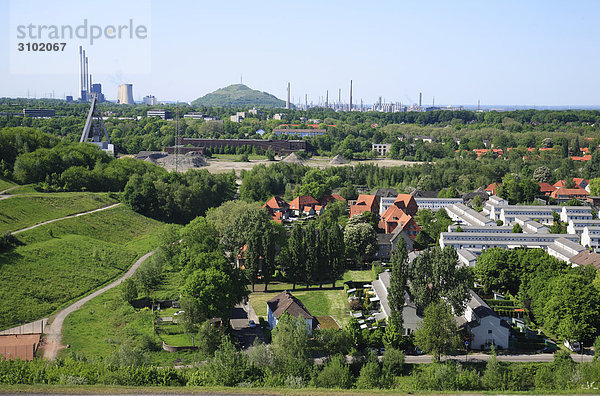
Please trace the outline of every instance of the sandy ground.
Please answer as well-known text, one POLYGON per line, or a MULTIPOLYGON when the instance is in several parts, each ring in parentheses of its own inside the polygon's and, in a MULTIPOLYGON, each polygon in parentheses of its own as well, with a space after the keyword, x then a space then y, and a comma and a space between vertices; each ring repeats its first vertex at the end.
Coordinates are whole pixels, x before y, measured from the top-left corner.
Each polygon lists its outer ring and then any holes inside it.
MULTIPOLYGON (((280 161, 256 160, 251 160, 248 162, 236 162, 231 160, 217 159, 208 159, 208 166, 195 169, 206 169, 212 173, 226 173, 235 170, 237 175, 239 176, 241 170, 250 170, 255 166, 259 164, 269 165, 280 161)), ((423 162, 415 162, 399 160, 383 159, 377 159, 361 161, 352 161, 347 164, 339 164, 333 165, 329 164, 330 158, 318 158, 305 161, 305 165, 317 168, 325 168, 335 166, 344 166, 349 165, 353 166, 359 164, 375 164, 381 167, 408 166, 411 166, 415 164, 420 164, 423 162)), ((186 171, 188 169, 183 168, 182 171, 186 171)), ((170 171, 173 169, 166 168, 170 171)))

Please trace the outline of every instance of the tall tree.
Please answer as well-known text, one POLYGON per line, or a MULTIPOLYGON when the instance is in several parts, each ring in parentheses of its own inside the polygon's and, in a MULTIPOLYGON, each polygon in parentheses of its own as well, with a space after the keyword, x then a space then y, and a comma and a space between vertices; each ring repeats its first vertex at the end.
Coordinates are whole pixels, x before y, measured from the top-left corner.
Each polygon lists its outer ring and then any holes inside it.
POLYGON ((357 264, 361 265, 375 253, 377 246, 376 234, 371 224, 361 222, 357 223, 353 223, 349 222, 346 226, 344 232, 344 243, 346 247, 346 253, 348 257, 352 257, 357 264))
POLYGON ((395 250, 392 255, 391 260, 390 286, 388 290, 388 298, 391 314, 390 321, 394 323, 395 327, 398 331, 402 332, 403 322, 403 318, 402 314, 405 301, 405 291, 407 283, 408 269, 408 256, 405 242, 403 238, 399 238, 400 240, 397 245, 395 250))
POLYGON ((435 247, 429 251, 424 252, 413 261, 409 275, 411 291, 417 305, 425 308, 432 304, 444 299, 450 304, 456 314, 462 313, 469 298, 469 290, 473 284, 473 276, 470 268, 458 265, 458 256, 452 247, 443 248, 435 247))
POLYGON ((304 248, 304 234, 302 224, 298 222, 293 227, 289 238, 288 239, 288 258, 286 267, 286 276, 293 286, 294 291, 296 287, 296 284, 302 282, 304 279, 305 263, 306 258, 304 248))
POLYGON ((436 301, 429 305, 425 310, 423 321, 418 326, 414 334, 415 340, 415 344, 422 350, 433 355, 434 360, 439 362, 441 357, 449 353, 459 345, 459 341, 456 324, 453 317, 449 306, 442 301, 436 301))

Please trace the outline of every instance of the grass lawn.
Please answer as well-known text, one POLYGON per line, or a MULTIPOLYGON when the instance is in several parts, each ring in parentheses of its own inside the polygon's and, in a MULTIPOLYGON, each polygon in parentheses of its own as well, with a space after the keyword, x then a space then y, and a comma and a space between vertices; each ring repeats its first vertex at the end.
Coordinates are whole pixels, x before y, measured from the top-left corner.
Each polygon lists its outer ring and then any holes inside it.
POLYGON ((4 178, 0 177, 0 191, 3 191, 9 188, 17 186, 17 184, 4 178))
POLYGON ((266 293, 263 291, 263 285, 256 285, 255 292, 251 293, 250 298, 251 303, 257 315, 265 317, 265 320, 267 314, 266 301, 272 298, 277 294, 285 290, 290 290, 294 296, 300 299, 312 315, 319 316, 324 316, 331 315, 342 326, 349 320, 346 294, 343 289, 343 282, 348 280, 363 281, 369 281, 373 278, 371 271, 366 270, 364 271, 347 271, 344 275, 343 280, 336 283, 336 288, 332 289, 330 284, 324 285, 323 289, 319 289, 318 286, 313 286, 307 290, 304 286, 297 286, 295 291, 292 291, 292 285, 288 283, 274 283, 270 284, 266 293))
POLYGON ((0 299, 0 329, 42 318, 50 314, 69 302, 105 284, 125 271, 139 256, 155 247, 164 224, 140 215, 124 207, 119 207, 109 210, 53 223, 19 234, 18 238, 22 245, 0 254, 0 299))
POLYGON ((0 234, 9 231, 14 231, 49 220, 95 209, 109 205, 118 202, 115 198, 110 198, 108 193, 37 193, 29 195, 19 196, 11 198, 0 200, 0 234))
POLYGON ((120 287, 117 287, 91 300, 80 309, 66 317, 63 327, 63 336, 62 343, 71 345, 69 349, 61 351, 62 355, 73 353, 81 353, 88 357, 106 357, 113 353, 121 344, 126 342, 139 343, 142 337, 151 340, 155 350, 146 351, 150 364, 165 366, 177 364, 189 364, 196 361, 196 354, 190 351, 170 353, 160 349, 161 341, 159 337, 155 335, 152 329, 152 311, 147 308, 136 310, 122 299, 120 287))

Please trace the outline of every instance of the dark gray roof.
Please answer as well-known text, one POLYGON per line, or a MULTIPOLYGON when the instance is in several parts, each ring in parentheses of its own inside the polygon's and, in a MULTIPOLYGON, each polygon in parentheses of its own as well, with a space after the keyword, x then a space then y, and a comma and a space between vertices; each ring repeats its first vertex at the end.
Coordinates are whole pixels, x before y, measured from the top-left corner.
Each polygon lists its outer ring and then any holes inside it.
POLYGON ((378 197, 397 197, 398 193, 396 189, 390 188, 381 188, 375 190, 374 195, 378 197))

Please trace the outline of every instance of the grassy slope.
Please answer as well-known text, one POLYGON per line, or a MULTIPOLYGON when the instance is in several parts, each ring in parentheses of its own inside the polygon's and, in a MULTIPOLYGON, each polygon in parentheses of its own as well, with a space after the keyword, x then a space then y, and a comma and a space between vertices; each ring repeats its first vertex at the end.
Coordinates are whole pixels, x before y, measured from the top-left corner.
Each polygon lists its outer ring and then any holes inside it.
MULTIPOLYGON (((69 350, 63 350, 61 354, 76 353, 82 353, 86 356, 105 357, 114 352, 119 345, 129 339, 140 341, 140 336, 145 335, 155 341, 159 346, 160 340, 153 334, 152 325, 152 312, 147 309, 136 310, 122 299, 120 287, 117 287, 91 300, 80 309, 66 317, 63 327, 63 344, 70 344, 69 350)), ((179 364, 189 364, 196 361, 196 352, 186 352, 170 353, 159 350, 148 353, 149 363, 164 366, 179 364)))
POLYGON ((0 328, 34 320, 48 315, 66 303, 95 289, 121 274, 134 262, 136 258, 156 246, 159 233, 163 226, 160 222, 146 218, 124 207, 119 207, 109 210, 53 223, 19 234, 19 240, 24 244, 8 252, 0 254, 0 302, 0 328))
POLYGON ((0 178, 0 191, 3 191, 9 188, 17 186, 18 185, 13 182, 8 180, 1 177, 0 178))
POLYGON ((0 200, 0 234, 9 231, 15 231, 45 221, 95 209, 118 202, 116 199, 110 198, 108 193, 38 193, 24 196, 18 196, 11 198, 0 200))

